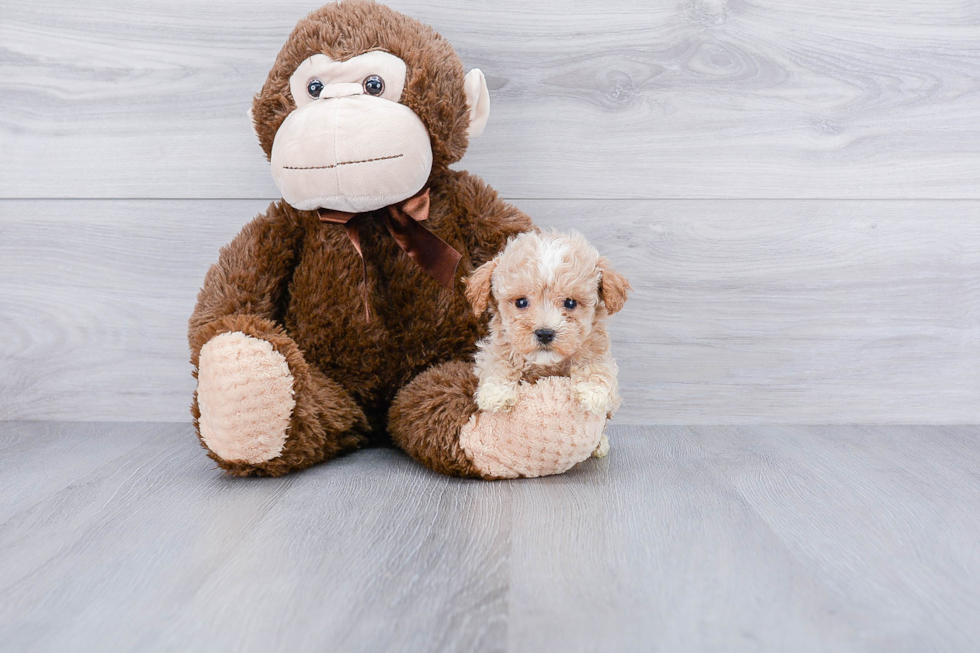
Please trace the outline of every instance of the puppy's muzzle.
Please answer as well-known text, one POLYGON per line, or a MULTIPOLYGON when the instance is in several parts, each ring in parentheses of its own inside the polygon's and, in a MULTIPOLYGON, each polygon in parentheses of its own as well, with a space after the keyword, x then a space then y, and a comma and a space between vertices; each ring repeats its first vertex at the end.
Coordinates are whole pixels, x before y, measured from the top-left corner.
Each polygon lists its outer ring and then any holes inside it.
POLYGON ((534 330, 534 334, 539 343, 546 345, 550 343, 554 340, 556 334, 554 330, 545 328, 534 330))

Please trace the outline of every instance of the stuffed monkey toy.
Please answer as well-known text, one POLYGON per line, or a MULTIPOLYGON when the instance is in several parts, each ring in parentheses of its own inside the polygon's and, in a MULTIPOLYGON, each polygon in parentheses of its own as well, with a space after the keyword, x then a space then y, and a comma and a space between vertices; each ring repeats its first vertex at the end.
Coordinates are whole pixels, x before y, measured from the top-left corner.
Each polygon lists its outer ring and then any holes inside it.
POLYGON ((452 46, 429 27, 370 0, 348 0, 320 8, 298 23, 279 54, 249 114, 283 197, 245 227, 209 269, 188 327, 191 358, 198 384, 191 409, 198 435, 209 456, 229 474, 278 476, 308 467, 361 447, 392 443, 436 472, 487 479, 561 472, 590 454, 601 436, 604 422, 576 406, 559 380, 528 387, 512 412, 477 416, 473 359, 477 341, 486 334, 486 317, 475 315, 465 296, 465 278, 499 252, 510 237, 534 228, 528 216, 501 200, 480 178, 449 168, 483 130, 489 116, 489 92, 479 69, 466 74, 452 46), (502 432, 511 443, 502 456, 494 448, 502 432), (522 458, 535 458, 530 473, 522 458))

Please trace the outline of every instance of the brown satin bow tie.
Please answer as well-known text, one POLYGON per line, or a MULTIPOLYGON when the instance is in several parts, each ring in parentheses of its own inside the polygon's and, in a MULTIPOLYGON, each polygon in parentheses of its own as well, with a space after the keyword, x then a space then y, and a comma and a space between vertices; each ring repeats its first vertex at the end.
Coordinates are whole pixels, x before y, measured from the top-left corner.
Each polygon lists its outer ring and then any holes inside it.
MULTIPOLYGON (((449 290, 453 288, 457 265, 461 257, 460 253, 420 223, 428 219, 430 206, 429 189, 427 188, 408 199, 386 207, 387 211, 381 217, 390 234, 401 248, 418 264, 420 268, 449 290)), ((370 320, 367 266, 360 243, 359 226, 373 217, 372 213, 350 213, 320 208, 317 212, 321 221, 343 225, 348 236, 362 260, 364 298, 366 319, 370 320)))

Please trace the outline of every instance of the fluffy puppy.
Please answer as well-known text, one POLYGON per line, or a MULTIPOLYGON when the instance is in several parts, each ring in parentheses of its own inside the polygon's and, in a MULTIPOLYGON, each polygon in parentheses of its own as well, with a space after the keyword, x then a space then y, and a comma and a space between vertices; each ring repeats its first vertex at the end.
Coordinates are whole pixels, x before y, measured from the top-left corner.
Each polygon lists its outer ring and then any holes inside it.
MULTIPOLYGON (((620 404, 617 379, 617 366, 611 355, 609 338, 605 325, 606 318, 622 309, 631 288, 627 280, 611 269, 607 260, 577 232, 525 232, 511 238, 502 252, 477 269, 467 281, 467 296, 477 316, 490 309, 490 335, 479 342, 475 370, 480 381, 474 398, 482 411, 507 411, 516 404, 520 381, 532 382, 544 376, 565 376, 571 379, 573 396, 586 410, 609 417, 620 404)), ((608 446, 604 436, 598 454, 603 456, 608 446)))

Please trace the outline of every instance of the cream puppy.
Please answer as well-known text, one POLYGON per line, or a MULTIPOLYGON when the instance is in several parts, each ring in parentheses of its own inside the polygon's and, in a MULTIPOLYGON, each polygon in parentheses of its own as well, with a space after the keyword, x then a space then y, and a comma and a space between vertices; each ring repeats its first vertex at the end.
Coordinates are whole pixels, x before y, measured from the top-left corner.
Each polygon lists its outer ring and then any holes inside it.
MULTIPOLYGON (((477 316, 490 309, 490 335, 479 342, 475 369, 479 382, 475 399, 482 411, 507 411, 516 404, 520 381, 532 382, 544 376, 565 376, 571 379, 573 396, 586 410, 609 417, 620 404, 617 379, 617 366, 611 355, 609 339, 605 324, 606 318, 622 309, 631 288, 627 280, 609 267, 609 262, 577 232, 526 232, 510 239, 502 252, 475 271, 467 281, 467 296, 477 316)), ((604 455, 609 446, 604 435, 596 455, 604 455)))

